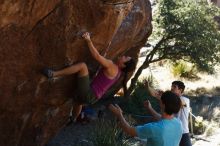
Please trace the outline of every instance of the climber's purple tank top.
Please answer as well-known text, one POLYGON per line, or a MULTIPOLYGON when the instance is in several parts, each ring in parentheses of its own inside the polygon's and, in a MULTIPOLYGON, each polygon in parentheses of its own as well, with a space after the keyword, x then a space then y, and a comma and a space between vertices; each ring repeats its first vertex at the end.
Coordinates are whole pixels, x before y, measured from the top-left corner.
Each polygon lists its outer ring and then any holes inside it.
POLYGON ((103 69, 100 70, 97 75, 93 80, 91 84, 91 88, 97 99, 100 99, 106 92, 119 78, 121 74, 121 71, 118 67, 118 72, 115 78, 111 79, 108 78, 104 73, 103 69))

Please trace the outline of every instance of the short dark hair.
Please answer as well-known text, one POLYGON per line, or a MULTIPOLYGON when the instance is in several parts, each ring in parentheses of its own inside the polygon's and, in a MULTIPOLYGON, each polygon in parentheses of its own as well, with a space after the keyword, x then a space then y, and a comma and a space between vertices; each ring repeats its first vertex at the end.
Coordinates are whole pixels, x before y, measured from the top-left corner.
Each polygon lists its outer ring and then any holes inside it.
POLYGON ((183 82, 181 81, 174 81, 173 80, 172 85, 177 85, 180 90, 181 88, 183 93, 185 89, 185 86, 183 82))
POLYGON ((181 101, 179 97, 179 96, 174 93, 170 91, 167 91, 163 93, 161 97, 161 100, 162 102, 165 106, 164 112, 170 115, 178 113, 181 107, 181 101))

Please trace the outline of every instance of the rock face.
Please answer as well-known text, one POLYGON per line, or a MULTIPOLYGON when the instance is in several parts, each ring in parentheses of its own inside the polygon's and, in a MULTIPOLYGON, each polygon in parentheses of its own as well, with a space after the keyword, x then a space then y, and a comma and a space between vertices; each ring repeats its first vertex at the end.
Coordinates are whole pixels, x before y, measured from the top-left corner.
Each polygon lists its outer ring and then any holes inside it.
POLYGON ((148 0, 64 0, 5 0, 1 0, 0 3, 0 146, 43 146, 50 138, 54 136, 65 123, 68 117, 69 111, 71 107, 72 98, 78 92, 74 90, 75 88, 75 80, 76 76, 70 76, 59 79, 54 82, 44 81, 40 71, 47 66, 54 69, 62 69, 66 64, 81 61, 86 62, 90 68, 92 76, 97 68, 97 64, 92 57, 85 42, 81 37, 82 32, 87 31, 91 32, 94 44, 101 53, 107 53, 107 57, 113 59, 122 54, 126 54, 131 56, 137 58, 140 49, 145 43, 152 30, 151 21, 151 8, 148 0), (106 52, 106 48, 110 45, 110 49, 106 52))

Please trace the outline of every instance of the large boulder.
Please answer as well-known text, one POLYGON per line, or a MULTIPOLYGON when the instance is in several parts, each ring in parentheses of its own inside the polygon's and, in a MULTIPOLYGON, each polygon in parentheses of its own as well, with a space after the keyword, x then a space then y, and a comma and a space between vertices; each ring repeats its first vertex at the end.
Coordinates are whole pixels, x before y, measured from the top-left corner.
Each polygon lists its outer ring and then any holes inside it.
POLYGON ((75 76, 70 76, 54 81, 56 82, 45 81, 40 71, 45 67, 49 67, 55 69, 61 69, 67 64, 79 61, 83 61, 87 63, 92 75, 96 72, 98 65, 91 56, 85 41, 81 38, 81 34, 85 31, 91 32, 93 43, 102 54, 107 53, 107 57, 113 59, 122 54, 127 54, 137 59, 140 48, 144 45, 152 30, 151 21, 151 8, 149 0, 50 0, 1 0, 0 5, 0 146, 42 146, 63 127, 67 120, 71 105, 72 98, 78 92, 74 90, 75 88, 75 76), (110 49, 106 50, 109 46, 110 49))

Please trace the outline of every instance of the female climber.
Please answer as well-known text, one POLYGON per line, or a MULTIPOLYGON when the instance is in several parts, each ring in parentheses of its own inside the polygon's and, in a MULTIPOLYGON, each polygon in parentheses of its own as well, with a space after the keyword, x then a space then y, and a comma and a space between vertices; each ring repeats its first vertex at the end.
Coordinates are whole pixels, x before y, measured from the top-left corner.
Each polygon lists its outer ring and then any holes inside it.
POLYGON ((49 78, 74 74, 76 73, 78 74, 77 83, 77 91, 78 95, 77 96, 74 100, 73 110, 72 112, 74 115, 73 120, 75 120, 79 115, 82 109, 82 106, 88 104, 92 104, 99 100, 106 92, 119 78, 122 74, 122 71, 124 76, 124 81, 123 85, 125 82, 127 77, 127 73, 135 69, 135 63, 133 59, 131 57, 127 56, 123 56, 119 57, 115 63, 111 60, 106 58, 100 54, 94 46, 91 40, 90 36, 91 35, 87 32, 82 35, 82 36, 85 40, 87 42, 88 46, 93 58, 98 61, 101 65, 102 67, 94 78, 90 84, 89 73, 87 66, 84 62, 78 63, 68 67, 61 70, 55 71, 49 69, 45 69, 43 73, 43 74, 49 78))

